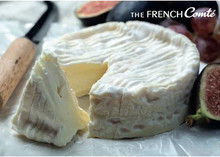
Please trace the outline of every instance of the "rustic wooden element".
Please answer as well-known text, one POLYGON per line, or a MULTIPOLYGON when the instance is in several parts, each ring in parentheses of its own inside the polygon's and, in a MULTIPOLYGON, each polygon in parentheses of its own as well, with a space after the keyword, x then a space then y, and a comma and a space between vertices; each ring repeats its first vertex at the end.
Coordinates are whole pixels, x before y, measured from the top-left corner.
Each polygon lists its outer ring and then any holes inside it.
POLYGON ((29 39, 25 38, 19 38, 12 42, 12 43, 7 50, 2 56, 0 60, 0 112, 5 105, 19 82, 23 76, 35 55, 35 47, 34 45, 29 39))

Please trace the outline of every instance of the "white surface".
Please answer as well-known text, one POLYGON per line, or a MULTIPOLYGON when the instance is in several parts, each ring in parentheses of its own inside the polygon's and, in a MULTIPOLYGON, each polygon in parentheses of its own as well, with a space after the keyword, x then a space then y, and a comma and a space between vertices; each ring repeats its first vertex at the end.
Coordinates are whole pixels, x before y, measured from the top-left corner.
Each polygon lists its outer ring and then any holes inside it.
MULTIPOLYGON (((220 130, 210 130, 196 127, 190 128, 185 125, 182 125, 173 131, 150 137, 125 140, 115 140, 93 139, 87 139, 83 137, 76 137, 65 148, 58 148, 54 146, 40 143, 28 140, 25 138, 16 136, 15 132, 11 128, 11 119, 19 104, 19 99, 26 79, 29 75, 30 69, 25 75, 0 115, 0 155, 208 155, 220 155, 220 130)), ((16 21, 6 22, 1 21, 0 26, 0 33, 1 39, 0 50, 1 54, 4 52, 12 40, 24 34, 24 33, 30 25, 24 25, 21 23, 16 21)), ((81 27, 73 23, 68 26, 64 26, 59 24, 54 24, 45 40, 48 40, 54 37, 57 37, 65 33, 78 30, 81 27)), ((1 6, 2 2, 0 4, 0 13, 1 11, 1 6)))
MULTIPOLYGON (((43 3, 31 1, 21 2, 23 1, 13 2, 8 2, 0 1, 0 19, 3 20, 17 20, 23 23, 31 22, 35 22, 40 16, 44 11, 46 8, 46 7, 43 3)), ((59 1, 55 2, 57 4, 59 11, 59 17, 58 22, 64 24, 68 24, 81 25, 80 21, 74 16, 74 13, 75 9, 83 3, 85 3, 85 1, 59 1)))

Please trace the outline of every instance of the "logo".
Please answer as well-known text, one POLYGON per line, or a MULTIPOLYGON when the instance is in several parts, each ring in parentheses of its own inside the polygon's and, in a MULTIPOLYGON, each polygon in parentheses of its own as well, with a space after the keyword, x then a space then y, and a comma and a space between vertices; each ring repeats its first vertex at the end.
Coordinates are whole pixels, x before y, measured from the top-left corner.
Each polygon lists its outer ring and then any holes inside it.
POLYGON ((205 12, 196 12, 196 8, 194 7, 189 7, 184 11, 170 10, 172 11, 156 10, 149 10, 145 12, 131 12, 131 17, 134 18, 184 18, 201 17, 210 17, 210 18, 215 16, 216 14, 216 10, 214 10, 211 8, 210 8, 205 12))

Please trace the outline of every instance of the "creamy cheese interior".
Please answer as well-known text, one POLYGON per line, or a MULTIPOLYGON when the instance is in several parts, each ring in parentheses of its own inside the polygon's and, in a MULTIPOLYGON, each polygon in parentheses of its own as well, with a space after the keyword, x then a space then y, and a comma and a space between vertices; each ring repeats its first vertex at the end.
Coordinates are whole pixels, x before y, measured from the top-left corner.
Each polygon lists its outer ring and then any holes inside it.
POLYGON ((99 80, 107 70, 107 63, 102 64, 98 63, 80 63, 78 64, 74 64, 66 66, 62 66, 63 69, 67 77, 71 87, 74 90, 77 97, 80 97, 88 94, 93 84, 99 80))

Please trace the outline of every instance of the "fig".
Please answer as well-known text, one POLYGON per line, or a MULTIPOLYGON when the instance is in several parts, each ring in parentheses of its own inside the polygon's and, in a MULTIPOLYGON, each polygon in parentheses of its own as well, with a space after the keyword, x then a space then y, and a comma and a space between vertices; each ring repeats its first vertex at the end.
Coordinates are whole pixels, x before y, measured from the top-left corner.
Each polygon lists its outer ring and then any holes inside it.
MULTIPOLYGON (((214 17, 192 17, 191 20, 191 24, 194 31, 200 35, 205 36, 206 36, 213 33, 214 29, 216 25, 217 21, 218 17, 217 19, 216 13, 214 17)), ((206 7, 202 7, 204 8, 199 8, 194 12, 197 12, 199 14, 204 13, 210 9, 206 7)))
POLYGON ((210 63, 216 60, 220 55, 220 46, 218 42, 211 36, 198 36, 200 35, 196 36, 194 41, 199 52, 200 56, 200 60, 206 63, 210 63))
POLYGON ((120 2, 118 1, 91 1, 84 4, 75 11, 76 17, 82 22, 84 26, 90 26, 102 23, 104 23, 109 12, 111 10, 120 2))
POLYGON ((121 21, 123 22, 137 20, 141 21, 145 21, 157 24, 161 21, 165 19, 165 17, 163 18, 158 18, 149 16, 149 17, 146 16, 146 12, 154 10, 154 11, 165 10, 170 7, 169 6, 170 2, 162 1, 122 1, 124 2, 120 2, 115 8, 110 11, 108 15, 106 20, 107 22, 112 21, 121 21), (138 16, 132 17, 132 12, 135 13, 139 14, 143 13, 143 16, 138 16))
POLYGON ((197 124, 201 125, 202 124, 207 124, 212 122, 216 122, 215 123, 220 121, 220 64, 216 63, 214 63, 206 66, 200 74, 195 82, 192 92, 192 98, 195 100, 190 102, 193 103, 191 107, 191 112, 192 114, 187 117, 186 123, 190 126, 197 124))

